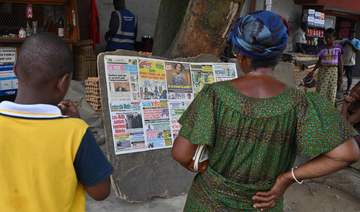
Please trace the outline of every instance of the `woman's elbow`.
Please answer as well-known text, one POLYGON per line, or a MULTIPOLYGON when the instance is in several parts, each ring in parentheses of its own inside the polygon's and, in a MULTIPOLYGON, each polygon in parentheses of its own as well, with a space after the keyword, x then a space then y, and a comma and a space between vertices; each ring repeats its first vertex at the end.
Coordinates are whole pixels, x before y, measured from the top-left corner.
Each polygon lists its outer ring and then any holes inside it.
POLYGON ((172 150, 172 155, 173 159, 180 163, 182 163, 186 162, 184 159, 183 155, 182 155, 181 151, 178 151, 176 147, 173 147, 172 150))
POLYGON ((349 164, 354 163, 358 161, 360 156, 360 150, 359 146, 355 140, 356 139, 351 139, 347 142, 349 142, 349 145, 347 147, 347 151, 344 151, 343 154, 344 160, 349 163, 349 164))
POLYGON ((350 156, 349 159, 349 163, 354 163, 358 161, 360 157, 360 149, 358 145, 356 145, 353 152, 350 156))

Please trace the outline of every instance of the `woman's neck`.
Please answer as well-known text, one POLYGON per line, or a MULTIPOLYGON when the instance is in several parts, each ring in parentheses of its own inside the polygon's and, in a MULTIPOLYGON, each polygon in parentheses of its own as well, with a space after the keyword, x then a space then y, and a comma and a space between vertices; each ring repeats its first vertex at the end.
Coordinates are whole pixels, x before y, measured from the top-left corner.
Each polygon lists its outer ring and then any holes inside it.
POLYGON ((267 67, 269 68, 259 68, 255 70, 253 70, 246 74, 246 75, 255 76, 266 75, 273 76, 273 68, 267 67))
POLYGON ((333 43, 329 44, 324 45, 327 47, 325 48, 332 48, 336 45, 333 43))

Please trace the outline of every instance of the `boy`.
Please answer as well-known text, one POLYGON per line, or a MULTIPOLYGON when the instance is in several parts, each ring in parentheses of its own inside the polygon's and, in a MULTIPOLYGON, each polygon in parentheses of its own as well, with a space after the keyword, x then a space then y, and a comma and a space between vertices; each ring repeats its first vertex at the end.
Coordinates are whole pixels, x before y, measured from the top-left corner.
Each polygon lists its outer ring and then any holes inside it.
POLYGON ((73 65, 73 56, 67 45, 57 36, 47 33, 39 33, 27 39, 23 44, 20 50, 14 70, 18 80, 18 94, 14 103, 6 101, 0 103, 0 147, 1 151, 0 158, 0 210, 9 212, 16 211, 36 212, 47 211, 85 211, 85 189, 90 196, 96 200, 103 200, 110 194, 110 176, 113 169, 99 148, 93 135, 85 122, 80 119, 64 116, 80 117, 76 107, 69 101, 61 101, 67 92, 72 77, 73 65))
POLYGON ((134 50, 134 44, 136 40, 137 34, 137 19, 134 13, 127 9, 126 10, 125 0, 113 0, 113 4, 115 9, 116 10, 112 12, 111 17, 109 24, 109 29, 106 33, 104 37, 107 43, 106 51, 114 51, 118 49, 134 50))
POLYGON ((355 68, 356 57, 356 53, 360 51, 360 42, 359 40, 355 38, 355 31, 351 30, 348 36, 348 38, 345 38, 343 44, 342 42, 343 49, 344 47, 343 63, 346 76, 348 80, 346 92, 345 90, 345 95, 349 94, 349 93, 351 86, 354 72, 355 68))

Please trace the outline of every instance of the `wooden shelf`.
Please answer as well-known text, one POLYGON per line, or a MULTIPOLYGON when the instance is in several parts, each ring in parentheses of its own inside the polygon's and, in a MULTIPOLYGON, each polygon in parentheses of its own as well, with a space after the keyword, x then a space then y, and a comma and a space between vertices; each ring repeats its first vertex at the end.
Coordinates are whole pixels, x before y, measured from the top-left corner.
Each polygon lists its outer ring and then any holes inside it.
POLYGON ((307 25, 307 27, 312 28, 325 30, 325 28, 324 27, 320 27, 307 25))
POLYGON ((323 36, 319 36, 311 35, 305 35, 306 37, 317 38, 323 38, 323 36))
MULTIPOLYGON (((79 30, 79 24, 78 17, 76 0, 14 0, 0 1, 0 2, 15 3, 20 3, 22 7, 28 3, 40 5, 53 5, 52 7, 58 7, 54 5, 58 5, 61 5, 64 9, 63 20, 64 18, 64 27, 65 33, 64 35, 65 39, 63 39, 69 46, 72 49, 73 44, 80 39, 79 30)), ((0 47, 6 47, 6 46, 19 48, 26 39, 27 38, 21 39, 23 38, 0 37, 0 47)), ((45 29, 52 33, 57 34, 57 29, 55 32, 54 27, 49 27, 51 28, 45 29)), ((13 30, 10 32, 17 34, 17 30, 13 30)), ((25 19, 22 16, 20 21, 25 19)), ((18 26, 9 26, 12 27, 20 27, 18 26)))

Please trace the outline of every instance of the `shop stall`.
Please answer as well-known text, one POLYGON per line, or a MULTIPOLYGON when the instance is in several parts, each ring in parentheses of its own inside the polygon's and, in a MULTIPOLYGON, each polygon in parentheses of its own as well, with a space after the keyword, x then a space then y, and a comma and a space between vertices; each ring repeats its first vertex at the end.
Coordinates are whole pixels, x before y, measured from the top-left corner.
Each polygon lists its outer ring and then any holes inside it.
POLYGON ((17 80, 13 72, 13 65, 15 62, 20 47, 26 38, 41 31, 46 31, 57 35, 63 39, 69 46, 72 50, 74 44, 79 38, 79 29, 76 0, 8 0, 6 1, 0 1, 0 100, 11 100, 15 97, 17 88, 17 80))

